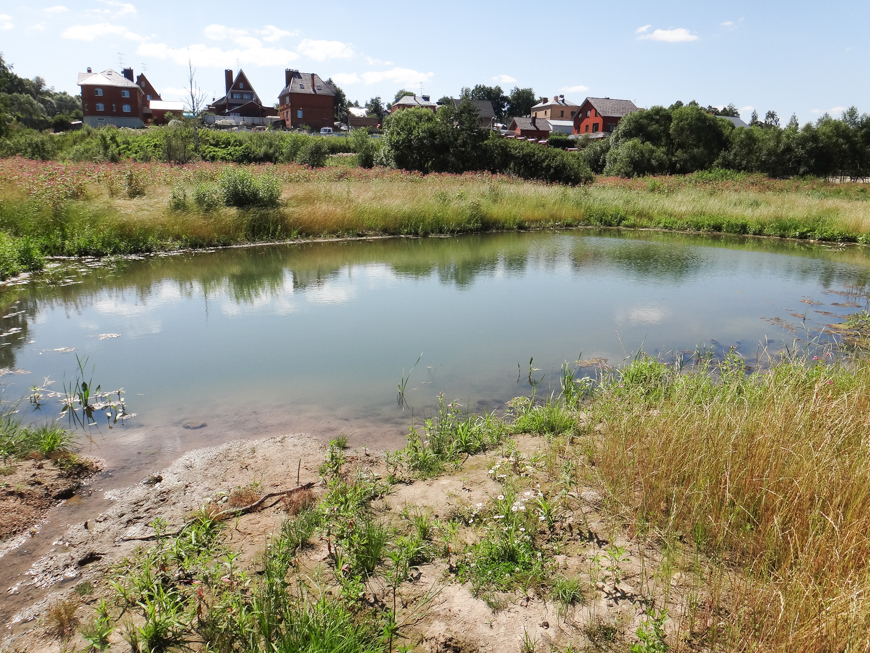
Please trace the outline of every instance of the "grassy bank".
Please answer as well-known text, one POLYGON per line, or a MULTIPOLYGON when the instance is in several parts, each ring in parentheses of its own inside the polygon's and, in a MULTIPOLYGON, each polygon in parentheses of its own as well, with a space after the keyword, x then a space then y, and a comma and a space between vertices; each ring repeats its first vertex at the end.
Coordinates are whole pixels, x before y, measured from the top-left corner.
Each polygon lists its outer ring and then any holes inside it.
MULTIPOLYGON (((691 372, 642 356, 621 370, 602 370, 593 378, 578 379, 566 367, 561 395, 545 401, 514 400, 506 416, 468 416, 458 405, 441 402, 431 418, 411 429, 406 450, 382 459, 346 452, 346 438, 332 442, 320 470, 322 485, 314 494, 301 494, 284 507, 289 513, 260 556, 239 558, 233 543, 252 526, 237 517, 232 530, 215 520, 215 507, 206 507, 179 533, 159 521, 152 524, 157 540, 115 569, 97 594, 108 599, 80 613, 84 637, 97 647, 125 639, 137 650, 244 650, 312 651, 475 650, 475 637, 496 638, 513 622, 510 651, 630 650, 634 653, 673 651, 862 651, 869 646, 870 467, 867 363, 843 364, 826 355, 814 360, 782 360, 766 372, 745 373, 743 361, 732 354, 719 362, 701 361, 691 372), (437 644, 432 633, 468 612, 489 618, 437 644)), ((256 482, 230 492, 228 507, 248 505, 263 492, 256 482)), ((55 606, 54 615, 75 614, 77 599, 55 606)), ((57 617, 48 617, 56 632, 72 633, 57 617)))
POLYGON ((65 164, 17 159, 0 159, 0 274, 5 277, 43 266, 43 257, 53 255, 108 255, 300 238, 371 235, 425 235, 574 226, 612 226, 688 230, 864 243, 870 241, 870 214, 867 210, 867 189, 861 184, 830 184, 817 180, 776 181, 753 175, 700 173, 687 176, 633 180, 603 179, 589 187, 573 188, 529 182, 485 173, 425 176, 394 170, 333 166, 314 170, 297 165, 237 167, 231 164, 65 164))

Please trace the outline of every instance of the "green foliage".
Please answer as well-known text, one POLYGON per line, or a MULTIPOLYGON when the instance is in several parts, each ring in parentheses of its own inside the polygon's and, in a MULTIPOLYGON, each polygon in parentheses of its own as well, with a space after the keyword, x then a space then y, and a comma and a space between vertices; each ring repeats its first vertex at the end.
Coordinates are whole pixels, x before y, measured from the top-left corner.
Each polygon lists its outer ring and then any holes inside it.
POLYGON ((559 606, 560 614, 564 615, 572 607, 576 605, 581 605, 586 602, 588 590, 580 578, 568 578, 561 575, 552 581, 550 594, 552 598, 559 606))
POLYGON ((281 191, 280 182, 274 177, 267 175, 254 176, 249 170, 242 168, 230 168, 219 177, 218 184, 224 205, 243 208, 256 206, 267 207, 277 206, 281 191))
POLYGON ((359 167, 370 168, 374 166, 378 150, 378 144, 370 135, 367 129, 362 129, 358 128, 351 131, 349 138, 353 151, 357 153, 357 159, 359 167))
POLYGON ((640 625, 636 631, 636 635, 640 641, 632 645, 630 649, 630 653, 664 653, 670 649, 666 642, 666 634, 664 628, 664 624, 668 618, 666 610, 660 610, 649 619, 640 625))
POLYGON ((297 156, 297 162, 301 164, 314 168, 324 167, 328 154, 328 148, 324 138, 320 137, 311 137, 308 141, 300 150, 297 156))
POLYGON ((524 88, 514 87, 511 91, 508 100, 506 110, 507 115, 511 117, 519 117, 530 116, 532 107, 537 103, 538 99, 532 88, 524 88))

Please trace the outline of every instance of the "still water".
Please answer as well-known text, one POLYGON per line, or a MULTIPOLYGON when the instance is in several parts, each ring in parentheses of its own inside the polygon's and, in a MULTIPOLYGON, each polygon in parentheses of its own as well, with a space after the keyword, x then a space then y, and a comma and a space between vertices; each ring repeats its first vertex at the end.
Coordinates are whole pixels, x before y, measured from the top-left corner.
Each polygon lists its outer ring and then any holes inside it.
POLYGON ((604 359, 614 366, 640 349, 667 358, 700 348, 721 352, 735 346, 751 363, 762 347, 772 352, 816 336, 818 329, 865 305, 864 290, 870 280, 870 255, 862 248, 840 249, 800 243, 663 234, 581 230, 577 231, 268 246, 168 256, 89 270, 54 270, 52 282, 36 280, 4 295, 0 366, 17 373, 4 376, 6 400, 19 399, 25 419, 38 422, 58 419, 60 403, 50 400, 34 414, 27 400, 32 385, 58 391, 75 376, 76 356, 87 359, 88 375, 104 389, 123 387, 128 407, 137 416, 111 428, 99 415, 83 440, 85 452, 104 458, 119 480, 150 472, 189 449, 239 438, 304 430, 329 439, 344 431, 353 446, 400 447, 412 418, 430 415, 440 393, 474 411, 498 409, 513 396, 528 393, 529 360, 533 358, 539 394, 558 390, 558 370, 564 361, 604 359), (423 352, 407 383, 405 407, 397 404, 397 387, 423 352))

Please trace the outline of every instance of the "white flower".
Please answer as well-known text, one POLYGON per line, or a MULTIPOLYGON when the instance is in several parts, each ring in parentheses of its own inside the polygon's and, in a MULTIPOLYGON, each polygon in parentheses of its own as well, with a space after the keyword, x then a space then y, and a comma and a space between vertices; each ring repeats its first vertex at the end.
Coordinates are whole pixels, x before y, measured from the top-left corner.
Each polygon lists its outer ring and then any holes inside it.
POLYGON ((545 518, 542 514, 539 518, 539 521, 543 522, 544 520, 545 522, 545 518))
POLYGON ((526 509, 524 505, 520 505, 519 508, 520 511, 525 511, 525 509, 526 509))
POLYGON ((499 495, 498 498, 499 501, 504 500, 504 495, 499 495))
POLYGON ((476 504, 478 508, 482 507, 483 505, 483 503, 481 502, 476 504))
POLYGON ((511 508, 512 512, 517 512, 518 509, 517 506, 512 506, 511 508))
POLYGON ((522 526, 519 530, 522 532, 525 532, 526 529, 523 527, 522 526))

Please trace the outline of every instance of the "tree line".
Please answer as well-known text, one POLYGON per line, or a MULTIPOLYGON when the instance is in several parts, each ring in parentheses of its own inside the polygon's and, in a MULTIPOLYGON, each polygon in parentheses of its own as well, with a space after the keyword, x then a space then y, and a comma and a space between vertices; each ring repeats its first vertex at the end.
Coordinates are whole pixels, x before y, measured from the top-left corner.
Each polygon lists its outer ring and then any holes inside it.
POLYGON ((52 88, 48 88, 44 79, 38 76, 31 80, 18 76, 13 70, 11 65, 7 64, 0 52, 0 137, 7 135, 16 124, 28 128, 42 130, 50 128, 59 131, 70 128, 70 122, 82 119, 81 100, 80 96, 72 96, 65 92, 57 92, 52 88))
POLYGON ((723 169, 762 174, 776 178, 802 176, 863 178, 870 177, 870 117, 852 106, 839 119, 826 114, 814 122, 800 126, 795 116, 782 128, 775 112, 768 111, 763 122, 754 114, 749 128, 738 127, 694 103, 684 105, 680 102, 669 107, 657 106, 631 114, 623 118, 610 138, 588 143, 584 150, 585 159, 594 173, 629 177, 664 174, 683 174, 712 169, 723 169))

